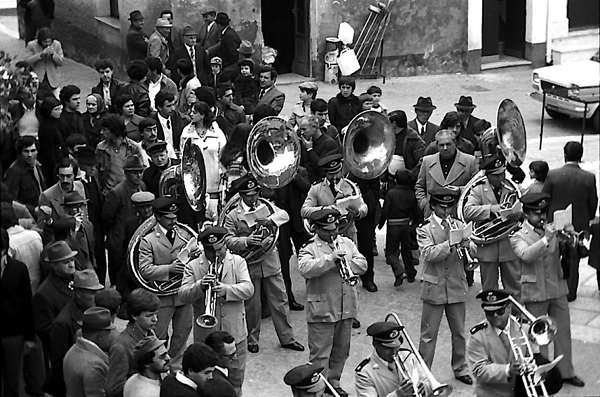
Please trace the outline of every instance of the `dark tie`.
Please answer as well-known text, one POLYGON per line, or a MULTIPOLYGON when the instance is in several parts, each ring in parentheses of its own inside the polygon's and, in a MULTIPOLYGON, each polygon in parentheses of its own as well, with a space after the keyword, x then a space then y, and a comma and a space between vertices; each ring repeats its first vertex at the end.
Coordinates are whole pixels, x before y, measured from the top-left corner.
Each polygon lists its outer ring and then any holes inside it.
POLYGON ((259 95, 259 100, 262 99, 265 93, 265 89, 261 89, 259 95))
POLYGON ((175 235, 174 230, 169 230, 166 235, 171 244, 173 244, 175 239, 175 235))
POLYGON ((492 188, 494 194, 496 199, 499 204, 501 203, 501 188, 492 188))
POLYGON ((450 229, 448 221, 445 219, 443 219, 441 224, 444 229, 444 231, 447 237, 449 234, 449 229, 450 229))
POLYGON ((190 48, 190 56, 193 63, 195 63, 195 51, 193 46, 191 47, 190 48))
POLYGON ((171 127, 170 119, 167 119, 167 127, 170 131, 171 127))
POLYGON ((425 126, 422 126, 421 133, 421 135, 424 135, 426 131, 425 126))
POLYGON ((334 198, 337 196, 337 192, 336 190, 335 183, 332 181, 330 181, 329 186, 331 191, 334 198))

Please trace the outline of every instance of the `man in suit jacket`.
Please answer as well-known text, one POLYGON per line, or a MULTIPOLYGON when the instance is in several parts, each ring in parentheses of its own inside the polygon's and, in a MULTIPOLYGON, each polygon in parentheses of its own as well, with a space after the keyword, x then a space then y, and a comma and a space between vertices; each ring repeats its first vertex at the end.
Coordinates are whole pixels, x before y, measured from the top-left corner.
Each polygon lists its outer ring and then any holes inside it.
POLYGON ((136 60, 142 60, 146 58, 148 46, 148 36, 144 33, 142 29, 144 25, 144 18, 142 14, 139 10, 131 11, 129 18, 130 22, 130 26, 126 36, 126 42, 129 59, 129 61, 136 60))
POLYGON ((204 23, 200 29, 198 39, 198 43, 208 54, 210 50, 213 46, 217 45, 220 39, 220 32, 218 27, 215 21, 216 17, 216 12, 214 8, 206 8, 202 13, 204 23))
POLYGON ((94 66, 100 76, 100 80, 98 84, 92 88, 92 92, 100 95, 104 100, 104 102, 110 112, 114 113, 118 113, 115 105, 114 105, 118 92, 122 89, 125 84, 113 77, 113 73, 114 67, 111 61, 107 59, 101 59, 96 62, 94 66))
POLYGON ((165 71, 167 68, 168 62, 170 58, 170 51, 167 38, 170 37, 172 25, 166 18, 158 18, 155 25, 155 31, 150 36, 148 42, 148 49, 147 56, 152 57, 159 58, 163 64, 165 71))
POLYGON ((277 115, 280 113, 284 105, 285 99, 285 94, 279 90, 274 86, 277 78, 277 73, 275 69, 269 66, 265 66, 259 70, 259 82, 260 86, 259 99, 255 107, 257 107, 263 104, 269 105, 276 111, 277 115))
POLYGON ((462 137, 470 141, 473 145, 476 151, 481 150, 479 142, 476 138, 476 124, 481 120, 473 115, 472 114, 476 106, 474 103, 471 96, 461 96, 458 102, 454 104, 461 120, 462 128, 462 137))
POLYGON ((74 191, 66 194, 62 205, 69 216, 75 217, 76 222, 80 222, 80 226, 75 228, 75 232, 73 236, 75 247, 78 252, 76 259, 80 266, 84 268, 96 269, 97 266, 94 253, 95 251, 94 226, 84 214, 83 211, 86 207, 87 199, 83 198, 78 192, 74 191))
MULTIPOLYGON (((157 223, 141 241, 139 248, 139 272, 147 281, 166 281, 183 274, 186 263, 179 259, 178 255, 193 236, 184 228, 177 223, 177 214, 178 208, 176 199, 169 197, 159 197, 152 202, 157 223)), ((185 345, 192 327, 192 306, 182 302, 178 295, 161 296, 156 329, 156 334, 159 339, 166 339, 169 326, 172 322, 173 332, 170 339, 169 355, 172 359, 172 366, 176 369, 180 369, 185 345)), ((197 260, 201 250, 197 248, 189 254, 189 260, 197 260)))
POLYGON ((429 207, 429 191, 437 186, 442 187, 448 185, 463 187, 475 176, 479 169, 477 159, 473 156, 464 153, 456 149, 456 141, 453 133, 446 131, 441 131, 436 134, 437 145, 440 149, 439 153, 423 157, 419 175, 415 187, 415 194, 421 208, 424 212, 424 216, 427 217, 432 213, 429 207))
POLYGON ((439 129, 439 126, 428 121, 436 108, 433 104, 430 97, 419 97, 417 103, 413 105, 416 116, 416 118, 408 122, 408 126, 417 132, 421 137, 425 143, 425 148, 435 139, 435 135, 439 129))
MULTIPOLYGON (((589 222, 593 220, 598 206, 598 199, 596 187, 596 180, 594 174, 581 169, 579 165, 583 155, 583 147, 580 143, 571 141, 564 146, 564 155, 565 165, 561 168, 549 171, 542 191, 550 195, 551 199, 548 216, 550 221, 553 221, 553 216, 555 211, 564 209, 570 205, 572 206, 572 223, 576 232, 589 231, 589 222)), ((568 300, 572 301, 576 299, 579 279, 579 263, 580 259, 576 248, 569 248, 569 266, 568 285, 569 289, 568 300)))
POLYGON ((231 372, 231 367, 236 357, 236 341, 230 334, 225 331, 215 331, 207 336, 205 343, 217 353, 219 360, 213 372, 213 378, 205 384, 204 389, 207 395, 228 395, 233 396, 241 394, 241 384, 238 391, 235 389, 230 376, 231 372))
POLYGON ((176 106, 175 96, 169 92, 162 90, 155 96, 155 105, 158 112, 152 117, 156 120, 157 132, 157 140, 164 141, 176 150, 180 148, 181 144, 180 140, 183 130, 188 123, 188 121, 182 118, 179 112, 175 111, 175 104, 176 106))
POLYGON ((229 25, 230 19, 226 13, 219 12, 216 17, 215 21, 220 32, 219 52, 213 54, 209 52, 209 56, 219 56, 223 62, 223 68, 226 68, 231 65, 237 63, 239 55, 238 50, 241 40, 238 33, 229 25))
POLYGON ((207 81, 210 70, 209 58, 205 51, 197 43, 197 33, 194 28, 188 25, 183 28, 183 45, 175 49, 170 59, 169 66, 171 73, 171 77, 178 86, 182 78, 177 72, 177 60, 182 59, 188 60, 192 63, 194 75, 203 83, 207 81))

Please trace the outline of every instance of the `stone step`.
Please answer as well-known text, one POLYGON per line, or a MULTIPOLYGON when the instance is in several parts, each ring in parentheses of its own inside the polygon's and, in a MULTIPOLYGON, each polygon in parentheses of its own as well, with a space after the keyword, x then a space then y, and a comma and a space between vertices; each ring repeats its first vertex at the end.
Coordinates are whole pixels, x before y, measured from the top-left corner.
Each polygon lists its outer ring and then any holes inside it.
POLYGON ((504 55, 500 56, 482 57, 481 71, 483 72, 500 69, 511 68, 512 71, 514 68, 525 69, 531 69, 532 62, 530 61, 513 57, 504 55))
POLYGON ((557 38, 552 41, 552 58, 555 65, 581 61, 588 59, 597 52, 600 47, 600 29, 592 29, 576 32, 571 32, 568 37, 557 38))

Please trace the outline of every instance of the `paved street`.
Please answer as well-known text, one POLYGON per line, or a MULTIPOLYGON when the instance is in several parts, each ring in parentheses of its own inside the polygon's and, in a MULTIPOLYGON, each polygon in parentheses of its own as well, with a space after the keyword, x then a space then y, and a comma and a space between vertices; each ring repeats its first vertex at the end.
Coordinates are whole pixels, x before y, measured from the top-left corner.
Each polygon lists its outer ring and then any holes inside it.
MULTIPOLYGON (((358 82, 356 93, 362 93, 373 83, 383 88, 383 103, 391 110, 403 108, 412 119, 412 107, 418 96, 431 96, 437 108, 432 117, 432 121, 439 124, 445 112, 452 110, 460 95, 471 95, 477 107, 474 114, 495 123, 497 106, 504 97, 514 100, 523 114, 528 136, 528 149, 525 167, 533 160, 546 160, 553 169, 563 164, 562 148, 568 140, 579 140, 581 120, 553 120, 546 117, 543 148, 539 150, 539 140, 541 105, 527 96, 531 89, 530 70, 512 69, 473 75, 460 74, 387 79, 385 85, 379 80, 362 80, 358 82)), ((389 312, 396 312, 405 324, 413 341, 417 346, 421 314, 420 283, 405 284, 398 288, 393 287, 394 278, 383 257, 385 229, 377 233, 379 252, 375 265, 375 281, 379 287, 379 293, 370 293, 361 288, 359 321, 364 325, 353 331, 351 353, 342 377, 342 386, 354 396, 354 369, 371 351, 370 338, 366 336, 366 328, 371 322, 382 321, 389 312)), ((586 387, 582 389, 566 386, 559 392, 560 396, 600 396, 600 377, 597 363, 600 356, 600 298, 593 269, 584 260, 581 264, 579 298, 570 304, 573 336, 574 363, 577 374, 586 381, 586 387)), ((259 354, 249 354, 243 395, 251 397, 290 396, 290 391, 282 382, 283 375, 292 367, 308 361, 308 354, 281 350, 271 320, 263 320, 259 354)), ((437 379, 454 387, 453 396, 472 396, 474 389, 455 380, 450 367, 450 332, 444 320, 439 334, 436 355, 432 370, 437 379)), ((67 60, 60 70, 64 81, 78 86, 87 94, 98 79, 96 72, 89 67, 67 60)), ((24 43, 16 39, 16 23, 10 12, 0 10, 0 49, 16 55, 24 50, 24 43)), ((599 168, 599 136, 591 134, 591 124, 584 139, 584 161, 582 167, 594 173, 598 180, 599 168)), ((298 97, 297 83, 303 80, 297 76, 281 76, 278 87, 286 94, 286 103, 282 116, 288 116, 298 97)), ((467 309, 466 329, 483 320, 483 315, 478 302, 474 298, 480 289, 479 276, 477 272, 475 285, 470 288, 467 309)), ((305 312, 291 312, 290 317, 298 340, 307 346, 305 312)), ((305 303, 304 283, 293 260, 292 269, 295 296, 299 302, 305 303)), ((337 93, 337 87, 319 82, 319 97, 328 99, 337 93)))

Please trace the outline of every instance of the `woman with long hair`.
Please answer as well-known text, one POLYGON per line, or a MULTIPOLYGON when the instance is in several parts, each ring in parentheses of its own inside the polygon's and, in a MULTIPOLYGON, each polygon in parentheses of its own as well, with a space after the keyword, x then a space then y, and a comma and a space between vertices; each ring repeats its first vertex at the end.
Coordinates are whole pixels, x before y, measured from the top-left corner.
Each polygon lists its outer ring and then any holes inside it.
POLYGON ((55 167, 66 154, 65 145, 63 141, 62 125, 59 120, 62 112, 63 106, 61 102, 53 96, 49 96, 44 99, 40 107, 40 112, 41 120, 38 134, 40 146, 43 149, 39 151, 38 159, 42 165, 42 173, 49 186, 57 182, 57 177, 55 174, 55 167))
POLYGON ((101 129, 99 121, 101 118, 107 111, 104 100, 101 95, 93 93, 86 96, 86 111, 83 115, 83 122, 84 126, 83 133, 87 140, 89 145, 95 148, 103 138, 101 135, 101 129))
POLYGON ((135 113, 135 106, 133 98, 130 94, 120 94, 115 99, 115 105, 119 114, 121 117, 125 126, 126 136, 136 142, 140 142, 142 138, 141 132, 139 130, 139 123, 144 119, 135 113))
POLYGON ((227 200, 231 197, 230 190, 232 181, 241 177, 248 173, 248 166, 246 154, 246 146, 252 126, 246 123, 235 125, 229 140, 224 147, 221 153, 220 161, 225 170, 225 177, 227 182, 226 187, 227 194, 226 198, 227 200))
POLYGON ((24 61, 32 66, 34 72, 36 73, 40 80, 39 90, 49 92, 58 98, 58 90, 61 83, 60 72, 59 74, 58 67, 63 65, 64 55, 61 44, 57 39, 56 41, 49 27, 43 27, 38 30, 37 39, 29 42, 26 47, 27 56, 24 61))

